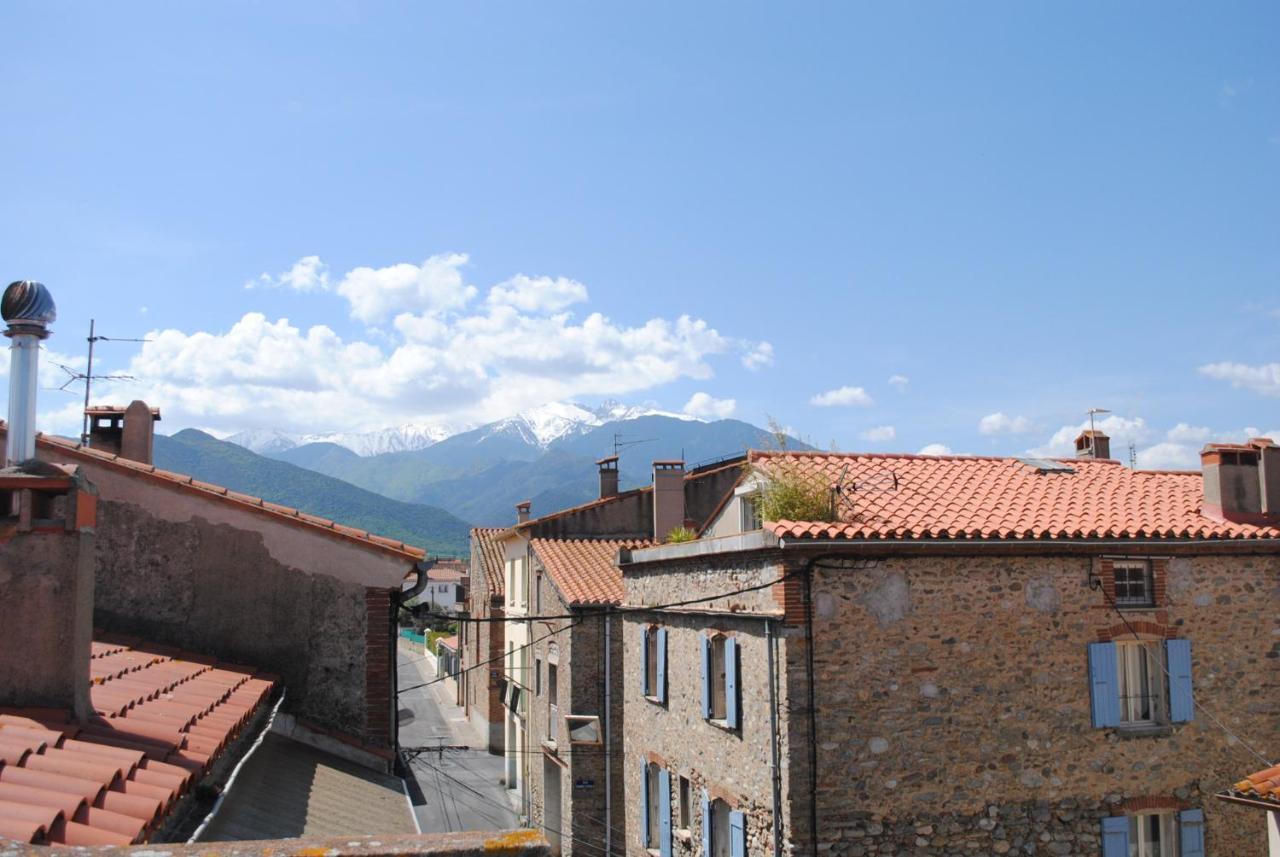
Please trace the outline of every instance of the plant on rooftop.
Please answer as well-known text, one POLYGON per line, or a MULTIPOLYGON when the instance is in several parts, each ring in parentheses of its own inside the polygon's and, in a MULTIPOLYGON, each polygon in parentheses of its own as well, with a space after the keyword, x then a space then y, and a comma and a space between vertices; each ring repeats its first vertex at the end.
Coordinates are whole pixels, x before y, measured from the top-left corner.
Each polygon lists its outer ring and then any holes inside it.
POLYGON ((665 539, 666 543, 681 543, 697 540, 697 534, 694 530, 681 526, 677 526, 668 533, 665 539))
MULTIPOLYGON (((767 472, 748 464, 748 478, 754 478, 760 487, 755 501, 762 521, 829 521, 835 518, 831 486, 826 478, 808 471, 802 459, 783 454, 771 457, 767 472)), ((778 453, 786 453, 787 432, 771 417, 768 424, 776 440, 778 453)))

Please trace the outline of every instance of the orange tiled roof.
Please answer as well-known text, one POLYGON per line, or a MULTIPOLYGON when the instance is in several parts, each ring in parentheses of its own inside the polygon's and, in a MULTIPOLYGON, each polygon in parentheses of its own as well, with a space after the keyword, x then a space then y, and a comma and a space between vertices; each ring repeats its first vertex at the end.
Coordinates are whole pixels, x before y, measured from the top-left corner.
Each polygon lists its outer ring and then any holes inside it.
POLYGON ((531 539, 530 545, 567 602, 574 605, 620 604, 623 594, 623 574, 615 562, 620 549, 652 546, 654 542, 648 540, 586 539, 531 539))
POLYGON ((65 710, 4 708, 0 716, 0 836, 35 844, 122 845, 144 842, 160 827, 180 797, 186 794, 268 699, 275 683, 274 677, 257 675, 249 668, 219 664, 216 660, 120 638, 101 637, 92 644, 90 666, 93 719, 83 726, 71 720, 65 710))
POLYGON ((1272 802, 1280 812, 1280 765, 1276 765, 1260 771, 1235 784, 1229 792, 1230 796, 1272 802))
POLYGON ((471 539, 473 543, 473 556, 480 566, 491 597, 495 596, 500 597, 504 595, 505 587, 505 565, 503 549, 499 537, 501 533, 505 532, 505 528, 486 528, 478 527, 471 530, 471 539))
POLYGON ((1280 527, 1223 522, 1201 515, 1202 479, 1198 471, 1133 471, 1111 460, 1075 459, 1058 461, 1072 472, 1044 472, 1021 459, 1004 457, 754 452, 750 460, 766 475, 788 461, 799 473, 828 485, 843 484, 835 522, 776 521, 765 524, 776 536, 795 539, 1040 539, 1141 538, 1280 539, 1280 527))
MULTIPOLYGON (((125 473, 134 474, 193 492, 205 497, 229 503, 315 530, 390 555, 416 561, 424 558, 425 550, 396 540, 376 535, 357 528, 348 527, 331 520, 311 515, 294 508, 272 503, 251 495, 239 493, 218 485, 199 481, 188 475, 165 470, 84 445, 74 440, 46 434, 37 434, 37 443, 73 457, 105 464, 125 473)), ((0 421, 0 433, 8 427, 0 421)))

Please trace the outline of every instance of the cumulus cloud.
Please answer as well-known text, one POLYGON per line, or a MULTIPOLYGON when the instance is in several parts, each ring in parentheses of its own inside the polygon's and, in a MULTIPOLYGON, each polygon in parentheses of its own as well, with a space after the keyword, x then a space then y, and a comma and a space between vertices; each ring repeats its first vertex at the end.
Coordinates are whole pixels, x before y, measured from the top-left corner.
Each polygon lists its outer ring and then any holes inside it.
POLYGON ((811 405, 823 407, 842 406, 856 406, 867 407, 873 404, 872 397, 861 387, 844 386, 813 396, 810 400, 811 405))
POLYGON ((742 365, 749 370, 756 371, 774 363, 774 349, 771 343, 763 341, 758 343, 744 343, 746 350, 741 359, 742 365))
POLYGON ((367 323, 376 323, 400 312, 435 314, 462 309, 477 293, 476 287, 465 283, 461 269, 470 259, 465 253, 433 255, 420 264, 400 263, 381 268, 358 267, 346 273, 335 290, 349 302, 352 317, 367 323))
POLYGON ((861 433, 861 437, 865 440, 873 442, 882 442, 892 440, 896 437, 896 430, 894 426, 890 425, 884 425, 871 428, 866 430, 861 433))
POLYGON ((1280 396, 1280 363, 1271 363, 1254 366, 1231 362, 1219 362, 1201 366, 1198 371, 1207 377, 1228 382, 1234 387, 1248 389, 1265 396, 1280 396))
MULTIPOLYGON (((353 317, 369 323, 364 334, 342 335, 327 325, 306 326, 248 311, 228 328, 210 331, 167 329, 152 331, 130 362, 101 367, 135 376, 136 382, 95 385, 96 399, 128 401, 139 397, 164 408, 169 425, 197 425, 216 432, 271 427, 289 431, 364 430, 412 422, 481 423, 550 401, 634 393, 682 379, 709 379, 716 359, 770 350, 721 333, 704 320, 685 316, 620 322, 593 311, 578 319, 564 309, 588 298, 585 286, 562 278, 517 276, 493 286, 484 302, 471 302, 477 290, 464 282, 460 269, 467 257, 458 254, 377 269, 359 267, 342 277, 335 290, 349 300, 353 317)), ((685 409, 711 419, 733 414, 735 401, 698 393, 685 409)), ((63 434, 78 431, 78 407, 70 401, 67 412, 41 403, 42 414, 56 419, 63 434)), ((44 386, 61 383, 61 377, 50 375, 44 386)))
POLYGON ((509 306, 521 311, 531 313, 546 313, 560 311, 576 303, 585 302, 588 298, 587 289, 581 282, 561 277, 530 277, 523 274, 518 274, 512 278, 491 288, 486 301, 492 306, 509 306))
POLYGON ((900 374, 893 374, 888 380, 889 385, 894 387, 900 391, 905 391, 909 384, 909 379, 907 376, 900 374))
POLYGON ((1202 443, 1209 440, 1211 436, 1210 428, 1193 426, 1184 422, 1180 422, 1165 434, 1168 441, 1179 444, 1196 443, 1202 443))
POLYGON ((1137 468, 1148 470, 1193 470, 1198 468, 1200 463, 1198 447, 1179 442, 1161 442, 1138 451, 1136 456, 1137 468))
POLYGON ((313 255, 301 258, 287 271, 274 276, 264 272, 257 279, 248 281, 244 284, 246 289, 263 288, 285 288, 299 292, 325 291, 329 289, 329 268, 318 256, 313 255))
POLYGON ((1017 434, 1026 434, 1034 428, 1030 420, 1023 416, 1015 416, 1011 417, 1001 412, 996 412, 982 417, 978 425, 978 431, 984 435, 1017 434))
POLYGON ((925 455, 950 455, 954 454, 952 450, 948 445, 940 443, 930 443, 921 448, 918 454, 925 455))
POLYGON ((683 412, 692 416, 707 419, 726 419, 732 415, 736 408, 736 399, 717 399, 705 392, 695 392, 683 407, 683 412))

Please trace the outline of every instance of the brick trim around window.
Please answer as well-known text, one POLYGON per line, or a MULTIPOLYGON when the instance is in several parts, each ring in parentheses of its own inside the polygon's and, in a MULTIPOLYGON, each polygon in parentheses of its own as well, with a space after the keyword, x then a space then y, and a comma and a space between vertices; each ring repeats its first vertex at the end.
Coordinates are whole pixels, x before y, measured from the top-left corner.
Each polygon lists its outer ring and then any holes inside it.
POLYGON ((1125 816, 1129 815, 1152 812, 1180 811, 1192 807, 1191 803, 1166 795, 1148 795, 1125 799, 1113 814, 1125 816))
POLYGON ((1147 611, 1167 608, 1167 577, 1169 559, 1165 557, 1135 557, 1129 558, 1109 557, 1098 560, 1098 573, 1105 596, 1104 609, 1111 609, 1111 605, 1116 603, 1115 566, 1117 562, 1140 561, 1149 563, 1151 571, 1152 591, 1152 603, 1146 606, 1118 605, 1120 609, 1128 611, 1147 611))
POLYGON ((1178 635, 1178 629, 1167 624, 1167 616, 1162 614, 1156 617, 1158 621, 1138 620, 1131 620, 1126 624, 1122 622, 1106 627, 1100 627, 1096 629, 1097 642, 1122 641, 1132 639, 1131 629, 1138 634, 1160 639, 1176 639, 1178 635))

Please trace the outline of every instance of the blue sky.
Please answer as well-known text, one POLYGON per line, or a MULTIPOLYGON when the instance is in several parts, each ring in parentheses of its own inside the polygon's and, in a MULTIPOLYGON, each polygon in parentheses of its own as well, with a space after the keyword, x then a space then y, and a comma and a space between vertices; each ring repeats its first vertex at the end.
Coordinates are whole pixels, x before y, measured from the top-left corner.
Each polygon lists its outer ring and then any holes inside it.
MULTIPOLYGON (((115 400, 144 396, 165 410, 165 428, 351 430, 409 422, 477 422, 547 399, 618 399, 764 422, 768 414, 820 445, 852 449, 993 453, 1058 450, 1090 406, 1109 407, 1115 436, 1135 439, 1147 466, 1190 464, 1202 440, 1280 428, 1280 9, 1274 4, 788 4, 383 4, 365 3, 39 4, 1 6, 0 276, 45 281, 61 308, 47 363, 79 355, 91 315, 109 336, 154 335, 147 346, 105 345, 106 368, 139 378, 103 391, 115 400)), ((40 400, 46 428, 75 431, 75 397, 50 391, 40 400)))

